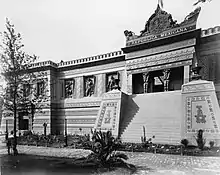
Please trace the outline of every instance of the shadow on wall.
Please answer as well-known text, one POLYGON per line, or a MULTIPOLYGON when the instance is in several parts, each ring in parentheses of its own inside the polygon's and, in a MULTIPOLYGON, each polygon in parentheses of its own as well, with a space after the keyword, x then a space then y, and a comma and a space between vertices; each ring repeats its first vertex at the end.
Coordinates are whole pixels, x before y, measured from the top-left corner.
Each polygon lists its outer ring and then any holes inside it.
POLYGON ((64 129, 65 111, 61 108, 59 108, 60 106, 56 108, 55 107, 52 111, 51 109, 51 133, 57 135, 64 134, 64 129))
POLYGON ((126 104, 125 103, 126 107, 125 105, 123 112, 124 110, 123 118, 121 122, 120 123, 119 136, 119 138, 122 134, 132 121, 134 117, 137 113, 139 110, 139 106, 134 102, 133 98, 137 97, 135 96, 137 95, 132 95, 128 96, 126 104))
POLYGON ((220 91, 217 91, 216 94, 219 105, 220 107, 220 91))

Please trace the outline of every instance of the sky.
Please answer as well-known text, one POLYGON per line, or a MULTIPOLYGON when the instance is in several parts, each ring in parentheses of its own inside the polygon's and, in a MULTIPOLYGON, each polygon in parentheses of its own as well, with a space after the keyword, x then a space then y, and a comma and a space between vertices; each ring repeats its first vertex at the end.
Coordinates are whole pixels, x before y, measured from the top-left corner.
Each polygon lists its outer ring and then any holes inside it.
MULTIPOLYGON (((144 29, 145 22, 147 21, 151 14, 153 14, 157 6, 158 0, 0 0, 1 4, 0 15, 0 32, 5 31, 5 22, 6 16, 14 24, 17 32, 21 33, 25 47, 24 48, 25 52, 39 56, 39 61, 51 60, 55 62, 65 61, 97 55, 120 50, 121 48, 125 47, 125 41, 124 30, 130 30, 138 34, 144 29)), ((220 0, 213 0, 210 3, 200 4, 202 8, 197 24, 197 28, 207 29, 211 27, 220 26, 220 9, 220 0)), ((164 6, 164 10, 171 14, 178 23, 182 22, 187 15, 196 8, 193 4, 197 0, 163 0, 164 6)))

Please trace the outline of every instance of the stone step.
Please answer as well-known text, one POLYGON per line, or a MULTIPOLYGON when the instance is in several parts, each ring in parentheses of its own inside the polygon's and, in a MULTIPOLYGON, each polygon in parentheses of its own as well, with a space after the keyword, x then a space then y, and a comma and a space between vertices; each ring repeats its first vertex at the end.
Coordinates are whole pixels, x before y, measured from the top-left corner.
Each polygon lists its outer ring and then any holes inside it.
MULTIPOLYGON (((143 126, 145 126, 146 136, 148 138, 154 135, 155 137, 154 141, 160 143, 175 143, 175 144, 180 142, 181 128, 180 130, 181 124, 181 112, 180 112, 182 108, 181 103, 181 94, 178 90, 178 92, 174 92, 164 93, 144 94, 133 96, 132 101, 133 105, 135 103, 139 108, 136 112, 128 111, 134 116, 129 116, 130 114, 125 115, 129 120, 124 119, 124 123, 119 127, 122 132, 121 137, 122 141, 130 142, 134 142, 141 143, 141 136, 143 136, 143 126)), ((128 108, 132 110, 132 107, 129 108, 129 101, 128 103, 128 108)))

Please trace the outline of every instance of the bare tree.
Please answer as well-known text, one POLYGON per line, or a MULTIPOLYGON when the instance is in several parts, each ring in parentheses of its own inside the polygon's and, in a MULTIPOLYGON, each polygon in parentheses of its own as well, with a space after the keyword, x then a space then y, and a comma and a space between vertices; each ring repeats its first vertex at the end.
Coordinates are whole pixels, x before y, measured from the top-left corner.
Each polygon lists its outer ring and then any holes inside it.
POLYGON ((32 69, 33 64, 37 58, 35 55, 29 55, 24 52, 23 49, 24 46, 21 41, 22 41, 21 34, 16 32, 13 24, 6 18, 6 31, 1 33, 2 37, 2 42, 0 46, 1 50, 0 55, 0 61, 2 70, 2 75, 4 78, 6 86, 2 95, 4 102, 4 108, 9 111, 13 113, 14 121, 14 142, 13 147, 14 155, 18 155, 17 146, 17 139, 16 135, 17 127, 16 129, 18 112, 22 111, 33 115, 37 108, 39 108, 41 103, 45 102, 49 99, 46 95, 45 88, 47 80, 45 71, 35 72, 32 69))

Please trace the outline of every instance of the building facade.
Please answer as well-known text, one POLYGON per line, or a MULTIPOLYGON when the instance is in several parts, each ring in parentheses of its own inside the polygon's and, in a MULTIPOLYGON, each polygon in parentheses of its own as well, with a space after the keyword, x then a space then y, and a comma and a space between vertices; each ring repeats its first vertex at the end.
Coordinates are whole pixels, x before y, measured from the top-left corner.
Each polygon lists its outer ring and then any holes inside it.
MULTIPOLYGON (((126 37, 126 46, 119 51, 68 61, 62 61, 58 64, 51 61, 46 61, 33 64, 32 71, 43 71, 47 74, 49 100, 41 112, 34 114, 33 119, 21 115, 18 122, 26 122, 22 129, 28 129, 38 133, 43 133, 43 124, 47 122, 47 133, 56 134, 63 134, 65 118, 67 122, 67 132, 70 134, 82 134, 89 133, 94 128, 103 98, 103 95, 115 89, 119 90, 127 95, 126 109, 120 122, 118 135, 126 141, 130 141, 135 137, 135 142, 139 142, 142 132, 142 126, 152 123, 149 127, 148 137, 155 135, 158 142, 162 141, 172 143, 177 142, 180 136, 175 136, 163 140, 164 136, 162 133, 170 133, 175 135, 175 128, 180 127, 174 123, 164 126, 156 124, 169 122, 175 120, 170 114, 163 113, 158 115, 165 115, 158 117, 154 117, 157 110, 173 110, 175 103, 175 99, 181 91, 182 85, 191 82, 192 68, 196 66, 202 66, 200 73, 202 79, 214 82, 218 103, 220 103, 220 27, 216 27, 207 29, 197 29, 196 24, 199 13, 201 9, 199 8, 188 15, 183 22, 179 23, 172 19, 173 16, 164 11, 158 6, 147 22, 139 35, 127 30, 124 32, 126 37), (169 129, 157 132, 161 126, 169 129), (171 106, 165 106, 169 103, 169 99, 173 99, 170 103, 171 106), (133 138, 127 139, 128 136, 133 134, 133 138), (131 126, 136 122, 136 126, 131 126)), ((42 86, 39 82, 36 85, 39 92, 43 93, 42 86)), ((174 110, 175 115, 180 115, 179 120, 180 120, 182 113, 174 110)), ((12 127, 12 118, 9 117, 9 126, 12 127)), ((4 128, 4 121, 1 126, 4 128)), ((181 102, 177 105, 181 106, 181 102)))

